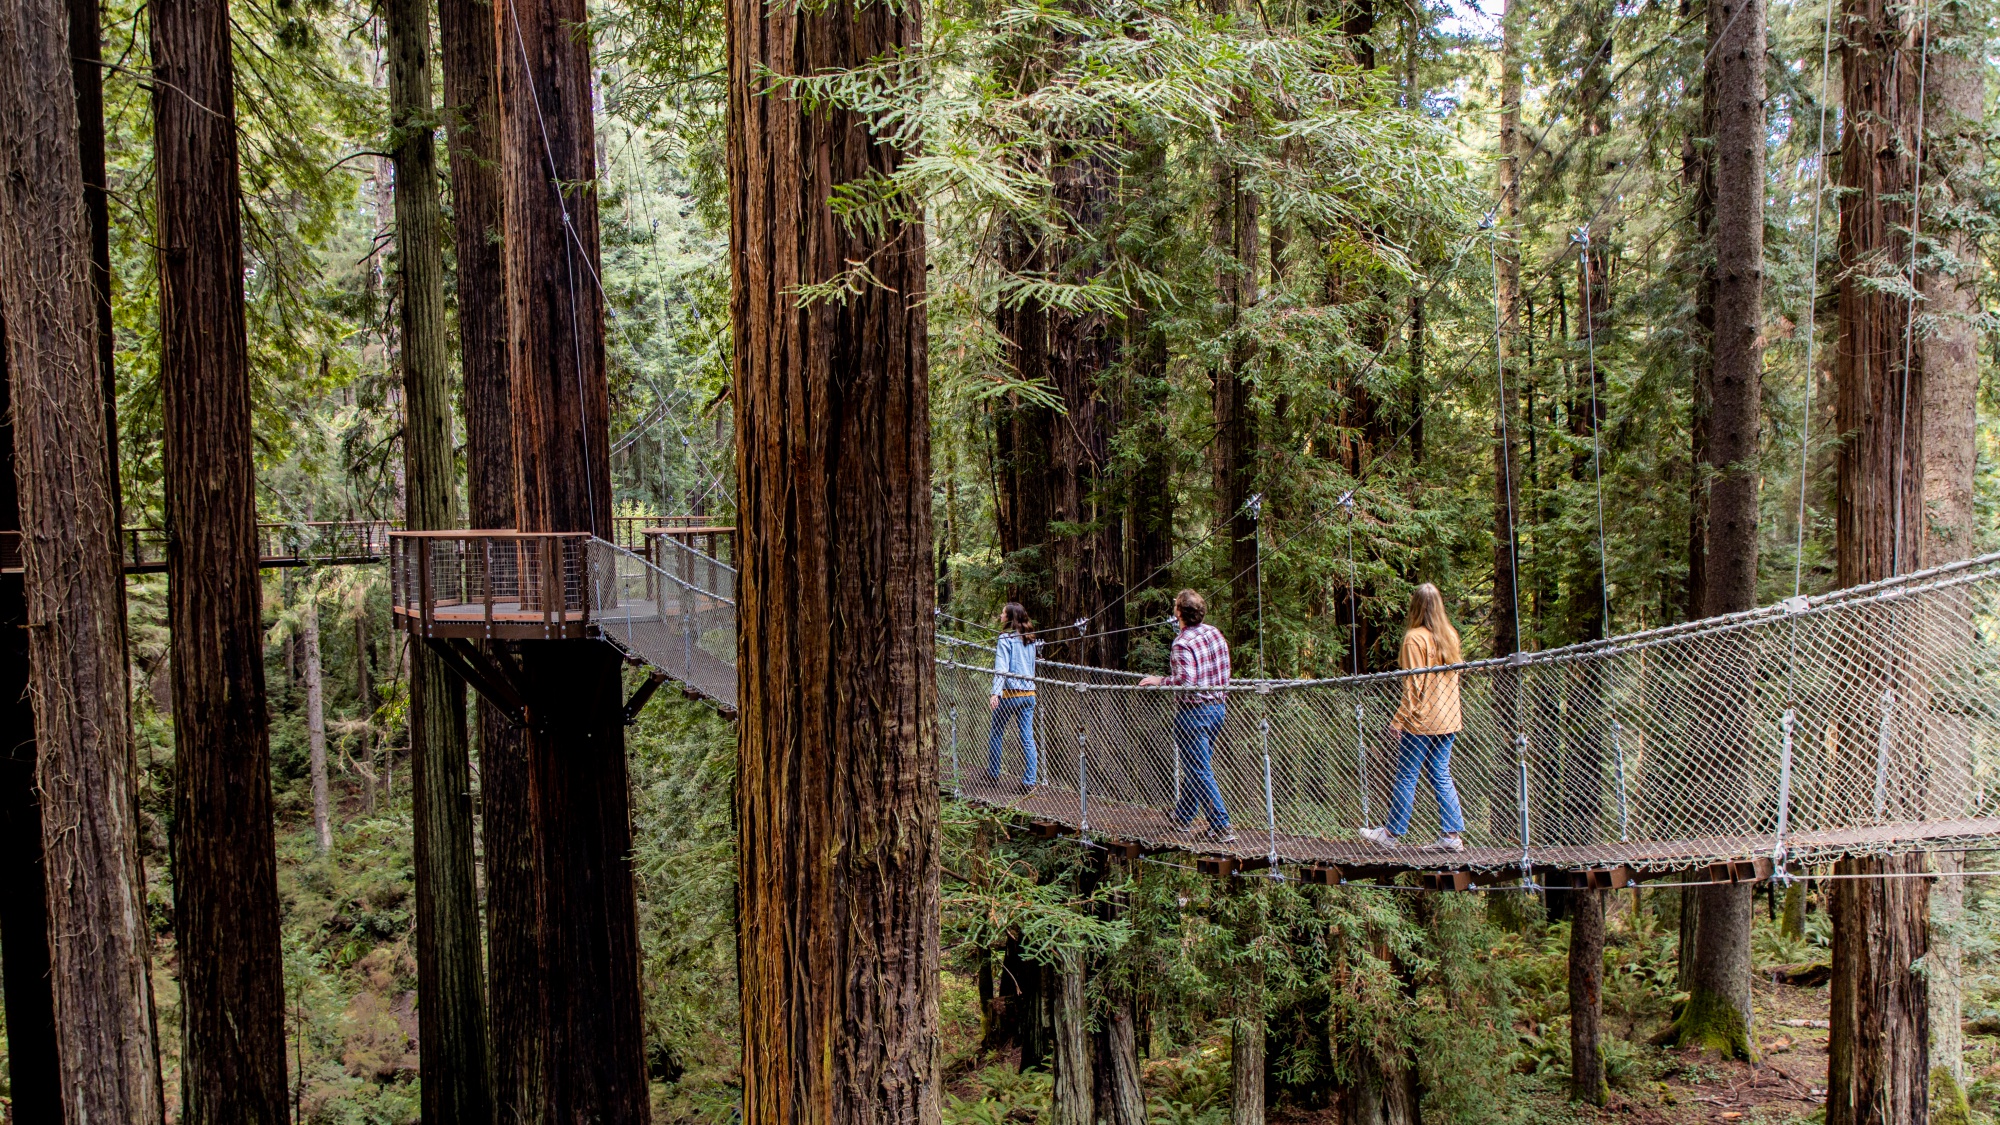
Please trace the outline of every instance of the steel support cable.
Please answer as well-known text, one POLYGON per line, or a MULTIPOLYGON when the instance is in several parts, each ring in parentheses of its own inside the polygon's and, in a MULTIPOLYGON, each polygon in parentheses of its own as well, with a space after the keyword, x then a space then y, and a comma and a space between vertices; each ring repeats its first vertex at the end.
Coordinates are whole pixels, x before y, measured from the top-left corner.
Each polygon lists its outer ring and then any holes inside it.
MULTIPOLYGON (((1806 345, 1800 443, 1799 499, 1795 540, 1794 590, 1787 605, 1803 610, 1802 582, 1803 550, 1807 518, 1811 417, 1815 381, 1816 315, 1822 222, 1822 205, 1826 174, 1826 127, 1831 68, 1831 34, 1834 12, 1834 0, 1827 0, 1823 24, 1822 70, 1814 167, 1811 256, 1805 320, 1806 345)), ((1786 708, 1781 717, 1781 755, 1778 803, 1773 859, 1782 873, 1789 822, 1797 717, 1797 662, 1798 624, 1795 619, 1788 631, 1786 678, 1786 708)))
MULTIPOLYGON (((1592 291, 1596 283, 1596 271, 1591 258, 1588 226, 1583 226, 1577 236, 1581 245, 1580 258, 1584 271, 1583 299, 1590 384, 1590 407, 1593 471, 1596 511, 1596 531, 1600 568, 1600 632, 1605 638, 1613 635, 1608 599, 1608 552, 1605 529, 1601 442, 1601 428, 1598 390, 1599 370, 1595 356, 1594 328, 1596 311, 1593 305, 1592 291)), ((1614 715, 1609 724, 1614 753, 1616 792, 1621 841, 1629 838, 1629 818, 1621 724, 1614 715)))
MULTIPOLYGON (((551 180, 550 184, 559 208, 565 236, 565 253, 568 276, 571 330, 578 395, 579 431, 583 445, 586 488, 594 498, 595 492, 589 445, 589 429, 586 409, 587 397, 583 380, 582 344, 575 281, 575 263, 577 254, 581 253, 586 267, 595 281, 597 274, 588 261, 588 254, 573 226, 567 199, 563 194, 561 172, 554 158, 530 58, 513 0, 507 0, 510 21, 521 57, 525 85, 530 95, 551 180)), ((589 507, 592 536, 599 536, 594 501, 589 507)), ((601 296, 603 291, 601 281, 597 285, 601 296)))
MULTIPOLYGON (((615 456, 634 443, 664 417, 678 432, 684 450, 691 445, 685 429, 670 414, 672 400, 683 394, 685 389, 676 387, 671 395, 660 395, 655 385, 656 405, 626 432, 614 440, 611 452, 615 456)), ((663 272, 658 259, 658 221, 651 216, 650 193, 640 190, 640 204, 652 236, 648 244, 655 285, 664 292, 663 272)), ((635 146, 634 130, 627 128, 625 150, 628 158, 635 146)), ((661 305, 662 313, 671 321, 670 308, 663 296, 661 305)), ((635 343, 633 348, 635 367, 640 359, 635 343)), ((607 310, 612 307, 606 294, 607 310)))
MULTIPOLYGON (((567 199, 562 192, 560 171, 555 162, 537 86, 532 80, 525 84, 530 94, 556 198, 560 209, 565 236, 565 252, 569 263, 572 334, 578 383, 580 422, 585 400, 582 378, 582 347, 574 275, 576 261, 580 261, 599 294, 601 306, 609 317, 620 326, 635 362, 639 366, 640 354, 629 324, 620 317, 574 225, 567 199)), ((513 0, 508 0, 509 14, 525 72, 531 71, 531 65, 513 0)), ((594 494, 593 470, 590 463, 588 425, 579 425, 584 446, 586 485, 594 494)), ((721 479, 719 472, 702 495, 703 500, 721 479)), ((591 516, 593 536, 598 534, 593 506, 591 516)), ((683 446, 690 443, 682 429, 683 446)), ((673 420, 676 429, 681 429, 678 420, 673 420)))
MULTIPOLYGON (((1267 821, 1269 871, 1276 876, 1278 860, 1275 825, 1275 801, 1273 771, 1270 750, 1270 693, 1266 690, 1259 693, 1260 710, 1259 727, 1264 779, 1264 791, 1267 821)), ((1257 648, 1258 673, 1260 680, 1266 676, 1265 651, 1264 588, 1262 567, 1261 492, 1251 498, 1252 527, 1256 551, 1257 619, 1258 639, 1257 648)))
MULTIPOLYGON (((1892 477, 1893 494, 1891 577, 1901 573, 1905 549, 1905 468, 1907 449, 1910 368, 1913 359, 1917 269, 1921 237, 1921 202, 1926 130, 1926 85, 1930 28, 1930 2, 1925 0, 1919 62, 1918 113, 1913 159, 1909 233, 1909 261, 1906 279, 1906 318, 1901 369, 1899 375, 1898 433, 1892 477)), ((1896 739, 1899 701, 1896 689, 1900 668, 1897 645, 1902 616, 1892 608, 1888 621, 1889 641, 1884 656, 1884 689, 1880 699, 1881 716, 1877 730, 1877 749, 1874 806, 1875 819, 1879 822, 1887 816, 1889 768, 1896 739)))

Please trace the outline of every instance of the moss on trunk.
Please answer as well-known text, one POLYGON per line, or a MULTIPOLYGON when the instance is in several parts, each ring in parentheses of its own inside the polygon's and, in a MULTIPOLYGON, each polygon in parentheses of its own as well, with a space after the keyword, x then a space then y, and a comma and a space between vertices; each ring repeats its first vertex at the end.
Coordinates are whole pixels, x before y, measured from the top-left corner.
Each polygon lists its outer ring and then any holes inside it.
POLYGON ((1716 1051, 1727 1057, 1755 1061, 1755 1048, 1741 1012, 1729 997, 1710 990, 1698 989, 1691 993, 1686 1004, 1663 1040, 1664 1045, 1693 1046, 1716 1051))

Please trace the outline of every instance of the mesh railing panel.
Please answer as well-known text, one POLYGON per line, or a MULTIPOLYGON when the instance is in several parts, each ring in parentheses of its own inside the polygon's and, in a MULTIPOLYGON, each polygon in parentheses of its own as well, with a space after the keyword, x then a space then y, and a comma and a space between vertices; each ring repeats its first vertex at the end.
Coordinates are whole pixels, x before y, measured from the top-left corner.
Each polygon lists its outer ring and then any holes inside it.
MULTIPOLYGON (((1221 849, 1300 862, 1435 864, 1500 870, 1524 863, 1570 868, 1616 864, 1663 869, 1781 852, 1796 861, 1963 845, 2000 835, 2000 569, 1999 555, 1887 583, 1559 650, 1414 674, 1459 676, 1464 724, 1453 747, 1451 771, 1466 819, 1464 855, 1378 850, 1356 839, 1356 828, 1387 820, 1401 748, 1388 732, 1410 672, 1310 681, 1239 681, 1231 686, 1211 755, 1216 789, 1239 841, 1221 849)), ((993 745, 991 649, 939 635, 939 724, 944 779, 961 795, 1118 838, 1191 847, 1204 826, 1180 690, 1138 687, 1136 674, 1040 661, 1033 723, 1041 786, 1023 793, 1024 749, 1013 723, 1000 730, 997 781, 987 771, 993 745)), ((683 544, 663 540, 659 564, 601 541, 590 544, 594 621, 605 637, 709 697, 734 705, 735 570, 683 544)), ((1430 786, 1419 780, 1410 840, 1427 840, 1441 829, 1430 786)))
POLYGON ((513 536, 473 532, 460 535, 399 535, 389 537, 392 605, 411 616, 458 621, 581 617, 586 607, 586 536, 521 535, 513 536))
MULTIPOLYGON (((1500 868, 1527 861, 1567 867, 1620 863, 1664 867, 1775 853, 1781 845, 1794 860, 1943 846, 2000 834, 1992 782, 2000 761, 2000 557, 1933 574, 1714 621, 1508 660, 1459 665, 1464 726, 1452 750, 1452 774, 1464 811, 1468 852, 1451 864, 1500 868)), ((1113 674, 1042 663, 1034 719, 1044 788, 1020 794, 1024 762, 1017 732, 1003 730, 1000 782, 989 782, 991 658, 987 650, 940 637, 940 703, 946 776, 965 797, 1007 804, 1099 832, 1166 844, 1185 837, 1175 822, 1193 812, 1191 766, 1175 747, 1182 692, 1139 688, 1113 674)), ((1386 732, 1403 694, 1404 673, 1316 681, 1237 682, 1227 691, 1226 717, 1213 747, 1213 773, 1240 847, 1298 861, 1361 861, 1386 855, 1356 841, 1356 828, 1386 820, 1400 747, 1386 732)), ((1429 840, 1441 828, 1429 784, 1419 781, 1410 840, 1429 840)))
POLYGON ((734 571, 710 558, 713 568, 700 573, 715 586, 703 589, 636 553, 595 538, 589 544, 591 623, 599 634, 627 652, 717 703, 733 708, 736 700, 734 571))

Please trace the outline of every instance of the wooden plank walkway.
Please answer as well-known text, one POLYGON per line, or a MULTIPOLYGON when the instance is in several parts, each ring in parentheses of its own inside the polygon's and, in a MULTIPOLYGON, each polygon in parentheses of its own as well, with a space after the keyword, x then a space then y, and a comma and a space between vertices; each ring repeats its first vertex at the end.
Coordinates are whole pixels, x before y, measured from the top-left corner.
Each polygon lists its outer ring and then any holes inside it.
MULTIPOLYGON (((960 797, 969 802, 1020 813, 1033 819, 1080 831, 1086 810, 1090 837, 1107 842, 1130 842, 1148 851, 1167 851, 1253 862, 1266 860, 1274 847, 1280 863, 1335 867, 1370 873, 1466 871, 1502 875, 1519 872, 1523 856, 1520 846, 1468 847, 1461 853, 1418 845, 1384 849, 1357 838, 1338 840, 1280 832, 1273 838, 1262 825, 1239 821, 1233 827, 1238 839, 1224 844, 1211 839, 1199 816, 1190 828, 1177 827, 1166 811, 1136 804, 1090 798, 1082 811, 1075 791, 1044 785, 1027 794, 1011 779, 993 783, 980 776, 963 785, 960 797)), ((1622 866, 1643 878, 1702 868, 1719 861, 1770 859, 1777 841, 1771 835, 1709 839, 1596 844, 1588 846, 1530 846, 1527 857, 1536 872, 1576 872, 1622 866)), ((1890 849, 1908 851, 1911 845, 1938 848, 1965 848, 2000 837, 2000 817, 1885 825, 1788 836, 1788 854, 1800 862, 1820 862, 1846 852, 1864 854, 1890 849)))

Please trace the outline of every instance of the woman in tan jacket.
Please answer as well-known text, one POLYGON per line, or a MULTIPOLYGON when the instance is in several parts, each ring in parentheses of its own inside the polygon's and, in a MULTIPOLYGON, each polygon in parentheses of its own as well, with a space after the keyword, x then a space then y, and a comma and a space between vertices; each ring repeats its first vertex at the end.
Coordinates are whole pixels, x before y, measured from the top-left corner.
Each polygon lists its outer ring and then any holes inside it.
MULTIPOLYGON (((1382 847, 1395 847, 1409 828, 1419 773, 1429 778, 1440 808, 1442 836, 1432 847, 1462 852, 1463 813, 1449 770, 1451 747, 1462 726, 1459 674, 1456 670, 1414 674, 1403 678, 1403 698, 1389 729, 1399 744, 1398 764, 1392 792, 1391 815, 1385 827, 1362 827, 1360 836, 1382 847)), ((1459 664, 1462 658, 1459 636, 1447 616, 1439 589, 1425 582, 1412 595, 1399 664, 1404 670, 1459 664)))

